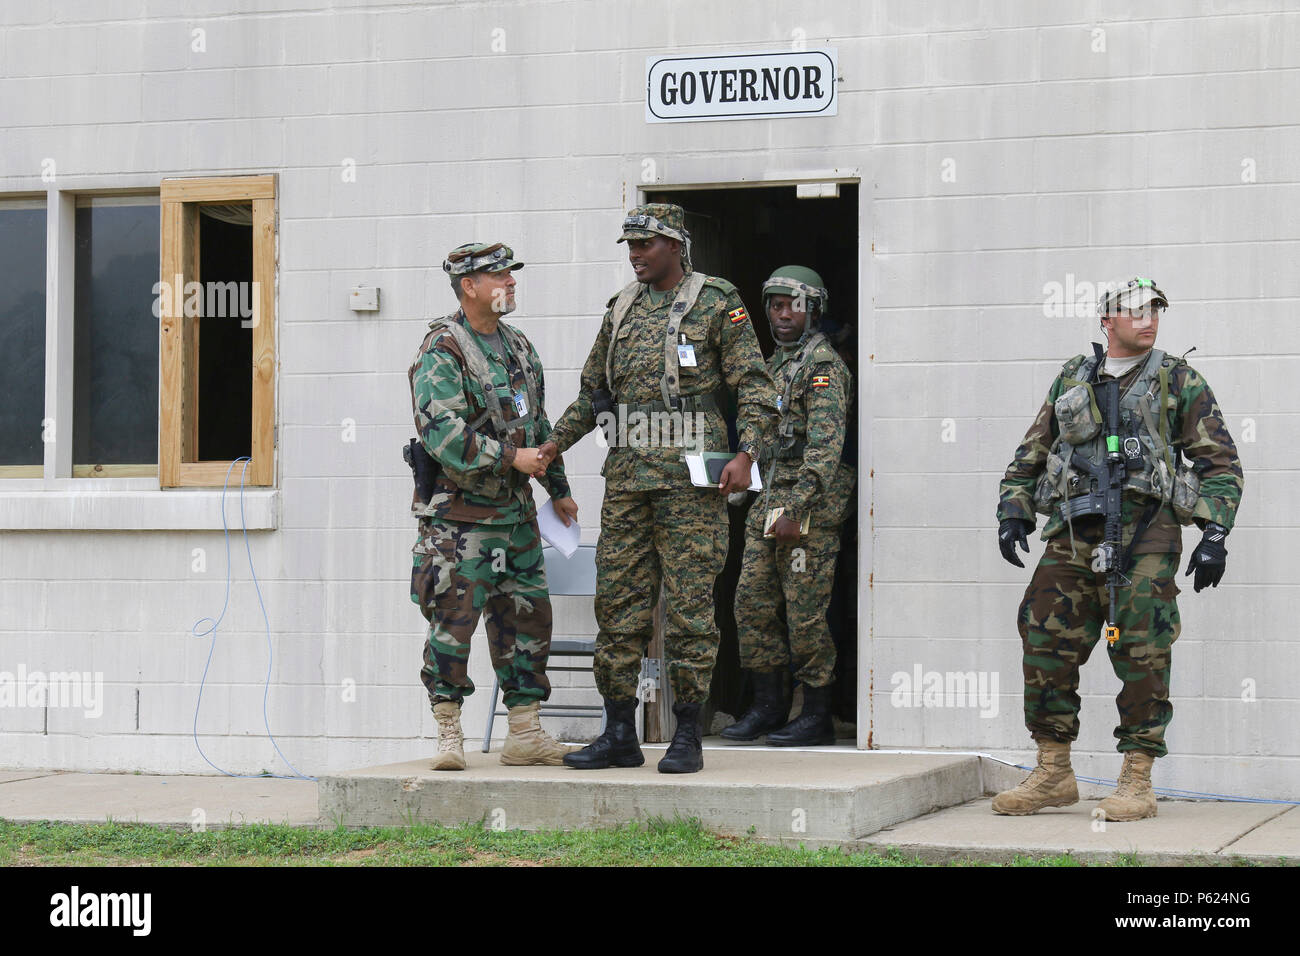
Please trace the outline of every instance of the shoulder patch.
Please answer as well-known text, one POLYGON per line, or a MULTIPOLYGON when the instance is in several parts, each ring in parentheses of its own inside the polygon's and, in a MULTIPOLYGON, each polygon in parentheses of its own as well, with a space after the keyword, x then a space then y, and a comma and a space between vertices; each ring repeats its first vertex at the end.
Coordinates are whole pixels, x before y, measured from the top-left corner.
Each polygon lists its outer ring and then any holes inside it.
POLYGON ((819 373, 813 375, 811 381, 811 387, 816 388, 828 388, 831 384, 831 376, 827 374, 819 373))
POLYGON ((725 295, 729 295, 737 291, 736 286, 732 283, 724 278, 706 275, 704 278, 704 286, 717 289, 725 295))
POLYGON ((839 356, 829 344, 822 342, 815 347, 809 359, 817 364, 826 363, 835 363, 839 360, 839 356))
POLYGON ((748 315, 746 310, 743 305, 728 312, 728 317, 732 326, 741 323, 748 319, 748 315))
POLYGON ((1062 369, 1063 374, 1073 377, 1078 371, 1081 366, 1086 360, 1087 356, 1080 354, 1068 360, 1063 366, 1062 369))

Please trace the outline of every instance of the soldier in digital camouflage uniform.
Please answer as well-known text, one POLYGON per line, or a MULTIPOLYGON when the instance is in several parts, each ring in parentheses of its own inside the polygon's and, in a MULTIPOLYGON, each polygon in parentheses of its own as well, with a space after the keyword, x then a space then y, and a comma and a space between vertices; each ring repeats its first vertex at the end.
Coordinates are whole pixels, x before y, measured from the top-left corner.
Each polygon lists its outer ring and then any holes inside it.
POLYGON ((818 273, 799 265, 778 268, 763 285, 764 308, 777 345, 766 366, 781 393, 781 417, 774 445, 763 447, 765 489, 750 509, 735 608, 741 664, 751 673, 755 695, 750 710, 720 735, 734 741, 752 741, 767 733, 767 743, 776 746, 830 745, 836 739, 828 703, 837 655, 826 617, 840 544, 840 529, 854 485, 854 470, 841 461, 852 394, 852 375, 824 335, 815 327, 826 312, 828 294, 818 273), (805 686, 801 716, 788 723, 783 677, 793 662, 795 678, 805 686), (784 510, 765 537, 767 515, 779 507, 784 510), (810 519, 807 535, 799 534, 804 518, 810 519))
POLYGON ((605 427, 611 446, 602 471, 606 481, 597 554, 596 616, 599 628, 594 670, 607 715, 606 731, 590 746, 565 757, 566 765, 590 769, 643 764, 633 721, 641 662, 652 635, 652 607, 663 583, 667 602, 665 649, 678 727, 659 772, 695 772, 703 767, 699 710, 707 697, 719 640, 713 605, 714 580, 725 562, 729 534, 725 495, 747 488, 758 444, 767 438, 776 419, 775 391, 744 304, 731 282, 691 271, 683 210, 675 205, 653 204, 634 208, 622 223, 636 280, 612 299, 582 373, 579 395, 559 419, 543 455, 565 450, 594 428, 626 419, 627 431, 605 427), (720 402, 724 387, 738 392, 740 451, 724 468, 718 488, 696 488, 690 481, 682 451, 727 450, 727 433, 720 402), (633 426, 634 416, 664 416, 680 411, 684 432, 649 440, 633 426))
POLYGON ((1095 511, 1097 484, 1077 457, 1102 464, 1107 457, 1104 403, 1096 402, 1109 381, 1118 379, 1120 424, 1117 447, 1125 462, 1121 564, 1131 583, 1117 590, 1118 639, 1107 646, 1113 669, 1123 684, 1117 699, 1119 723, 1114 732, 1124 760, 1116 791, 1099 804, 1106 820, 1129 821, 1156 815, 1156 803, 1149 776, 1154 759, 1166 754, 1165 730, 1173 715, 1169 697, 1171 650, 1181 628, 1176 601, 1182 524, 1194 523, 1205 532, 1187 567, 1197 590, 1218 584, 1227 562, 1224 541, 1233 524, 1243 489, 1243 475, 1234 444, 1209 385, 1188 363, 1154 348, 1160 313, 1169 301, 1150 279, 1135 279, 1107 294, 1098 307, 1110 345, 1095 381, 1096 357, 1077 356, 1065 364, 1006 472, 1000 488, 999 545, 1005 559, 1022 568, 1015 546, 1025 549, 1038 512, 1049 516, 1042 536, 1048 543, 1019 608, 1018 625, 1022 637, 1026 724, 1039 749, 1038 766, 1024 783, 994 798, 994 812, 1017 815, 1075 803, 1079 796, 1068 753, 1078 733, 1078 673, 1096 644, 1109 615, 1107 574, 1100 570, 1105 519, 1095 511))
POLYGON ((577 515, 560 458, 544 470, 536 447, 551 435, 544 408, 543 365, 523 332, 499 319, 515 308, 513 271, 524 267, 503 244, 468 243, 455 249, 444 263, 461 306, 455 314, 433 321, 408 372, 419 447, 436 478, 431 489, 417 490, 412 512, 420 517, 414 553, 410 595, 430 624, 421 673, 440 730, 433 769, 465 769, 460 713, 461 701, 475 689, 467 673, 471 636, 483 612, 491 659, 509 711, 509 731, 500 762, 510 765, 559 765, 566 750, 541 730, 538 707, 551 691, 545 672, 553 622, 530 478, 537 473, 566 525, 577 515))

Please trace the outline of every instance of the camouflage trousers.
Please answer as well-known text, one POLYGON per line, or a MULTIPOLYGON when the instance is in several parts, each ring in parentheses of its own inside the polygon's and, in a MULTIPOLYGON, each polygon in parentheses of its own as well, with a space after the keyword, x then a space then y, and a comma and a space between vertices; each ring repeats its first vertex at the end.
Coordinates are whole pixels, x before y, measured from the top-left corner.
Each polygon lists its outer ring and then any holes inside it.
POLYGON ((460 701, 475 690, 467 672, 471 637, 483 612, 491 661, 508 708, 548 698, 551 688, 545 672, 551 639, 552 610, 546 583, 538 523, 495 526, 421 519, 419 537, 413 549, 411 596, 430 625, 424 651, 421 678, 433 702, 444 700, 460 701))
MULTIPOLYGON (((1067 535, 1050 539, 1019 608, 1018 625, 1023 647, 1025 724, 1034 737, 1073 741, 1078 737, 1080 700, 1078 694, 1079 668, 1086 662, 1098 640, 1109 609, 1106 575, 1090 570, 1093 548, 1081 543, 1072 558, 1067 535)), ((1112 668, 1123 684, 1116 700, 1120 724, 1114 730, 1118 751, 1145 750, 1156 756, 1166 755, 1165 731, 1172 717, 1169 689, 1172 646, 1180 631, 1175 582, 1179 559, 1176 553, 1136 554, 1129 574, 1132 584, 1117 590, 1116 622, 1121 634, 1115 645, 1107 645, 1112 668)))
POLYGON ((627 701, 636 697, 641 662, 653 634, 652 609, 663 585, 666 602, 665 654, 669 679, 677 701, 690 703, 706 701, 720 637, 714 616, 714 580, 725 563, 729 534, 725 499, 715 488, 687 488, 622 493, 607 485, 602 507, 601 530, 596 553, 597 583, 594 607, 598 630, 594 669, 597 687, 604 698, 627 701))
POLYGON ((814 528, 795 545, 778 545, 775 540, 762 538, 762 518, 751 520, 761 508, 757 502, 751 512, 735 605, 740 658, 743 668, 756 671, 786 669, 794 662, 796 679, 811 687, 827 687, 833 682, 836 651, 826 618, 840 544, 838 529, 814 528))

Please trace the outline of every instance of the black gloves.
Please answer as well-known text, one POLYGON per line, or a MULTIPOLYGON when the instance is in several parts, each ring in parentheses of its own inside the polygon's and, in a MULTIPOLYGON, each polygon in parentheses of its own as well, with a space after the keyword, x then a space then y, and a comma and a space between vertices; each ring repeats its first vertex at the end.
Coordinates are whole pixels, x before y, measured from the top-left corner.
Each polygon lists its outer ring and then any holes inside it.
POLYGON ((999 526, 998 533, 999 546, 1002 556, 1008 562, 1020 568, 1026 567, 1015 552, 1016 543, 1027 553, 1029 549, 1027 541, 1028 534, 1034 530, 1034 524, 1026 520, 1017 518, 1009 518, 1002 521, 999 526))
POLYGON ((1208 521, 1205 526, 1202 540, 1192 554, 1185 576, 1191 575, 1195 569, 1194 589, 1198 594, 1204 587, 1211 586, 1216 587, 1221 579, 1226 567, 1226 548, 1224 543, 1229 531, 1214 523, 1208 521))

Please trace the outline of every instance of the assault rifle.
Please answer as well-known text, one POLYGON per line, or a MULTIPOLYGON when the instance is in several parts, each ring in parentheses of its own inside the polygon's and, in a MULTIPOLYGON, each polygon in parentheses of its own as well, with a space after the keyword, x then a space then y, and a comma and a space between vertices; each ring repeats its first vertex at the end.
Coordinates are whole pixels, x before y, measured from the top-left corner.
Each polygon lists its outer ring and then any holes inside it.
MULTIPOLYGON (((1096 549, 1091 567, 1094 572, 1107 574, 1109 613, 1102 633, 1109 644, 1114 644, 1120 636, 1116 620, 1117 588, 1131 584, 1122 567, 1122 489, 1126 473, 1126 457, 1120 453, 1118 396, 1118 381, 1113 379, 1093 390, 1100 391, 1106 443, 1105 463, 1097 465, 1075 452, 1071 464, 1093 477, 1097 488, 1105 490, 1088 496, 1090 507, 1076 508, 1069 518, 1081 513, 1102 513, 1104 517, 1104 539, 1096 549)), ((1097 363, 1092 375, 1092 384, 1096 385, 1102 364, 1102 350, 1099 344, 1093 343, 1097 363)))

